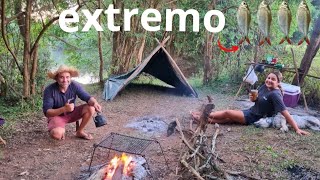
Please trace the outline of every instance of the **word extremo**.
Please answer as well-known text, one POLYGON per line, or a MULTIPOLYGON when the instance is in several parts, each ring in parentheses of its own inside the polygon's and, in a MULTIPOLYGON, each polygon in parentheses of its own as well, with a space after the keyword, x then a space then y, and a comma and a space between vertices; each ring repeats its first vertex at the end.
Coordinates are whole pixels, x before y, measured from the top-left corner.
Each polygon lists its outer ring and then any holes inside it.
MULTIPOLYGON (((179 31, 186 31, 186 16, 191 15, 193 19, 193 32, 199 32, 199 14, 197 10, 191 9, 185 11, 181 9, 166 9, 166 31, 172 31, 172 24, 174 15, 179 15, 179 31)), ((222 31, 225 25, 225 16, 221 11, 217 10, 210 10, 205 14, 204 21, 204 25, 206 29, 210 32, 216 33, 222 31), (219 20, 217 27, 212 27, 211 22, 212 16, 217 16, 219 20)), ((59 25, 62 30, 66 32, 75 32, 79 30, 78 26, 70 23, 79 23, 79 17, 78 13, 74 10, 69 9, 62 12, 59 17, 59 25), (71 19, 68 15, 72 15, 71 19)), ((150 22, 161 23, 161 15, 159 11, 155 9, 146 9, 141 16, 141 24, 144 29, 148 31, 160 31, 160 25, 149 25, 150 22), (153 13, 152 17, 148 16, 153 13)), ((92 15, 89 10, 83 8, 82 12, 87 19, 86 23, 82 30, 86 32, 93 26, 97 31, 103 31, 103 29, 97 21, 97 19, 104 10, 102 9, 96 9, 92 15)), ((114 15, 120 14, 120 9, 114 9, 114 5, 110 4, 107 10, 103 12, 107 15, 107 26, 110 31, 120 31, 120 26, 114 25, 114 15)), ((131 17, 138 14, 140 10, 136 9, 129 10, 131 9, 124 9, 124 23, 123 25, 124 31, 130 31, 131 23, 131 17)))

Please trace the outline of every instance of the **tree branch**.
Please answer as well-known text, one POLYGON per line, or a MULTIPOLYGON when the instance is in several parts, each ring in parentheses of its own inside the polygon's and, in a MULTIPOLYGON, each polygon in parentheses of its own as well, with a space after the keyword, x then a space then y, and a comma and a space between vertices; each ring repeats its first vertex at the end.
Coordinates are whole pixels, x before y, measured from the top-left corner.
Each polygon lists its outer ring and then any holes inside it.
POLYGON ((48 36, 50 36, 59 40, 60 41, 61 41, 69 46, 70 46, 74 49, 77 50, 81 50, 81 49, 69 43, 65 40, 61 38, 56 36, 56 35, 51 34, 48 36))
POLYGON ((19 12, 19 13, 9 18, 5 18, 5 22, 4 20, 5 24, 5 25, 9 23, 17 18, 22 15, 26 13, 24 12, 19 12))
MULTIPOLYGON (((35 49, 41 38, 45 32, 49 27, 50 26, 57 20, 59 19, 59 16, 53 18, 46 24, 45 24, 43 28, 40 32, 35 41, 31 49, 30 54, 32 54, 35 49)), ((77 4, 79 5, 77 9, 75 10, 78 11, 82 6, 82 4, 77 4)))
POLYGON ((3 39, 5 43, 6 48, 8 49, 14 60, 21 74, 23 74, 23 72, 18 63, 18 60, 15 53, 12 50, 9 45, 9 43, 6 36, 5 18, 5 0, 1 0, 1 10, 2 8, 1 17, 1 32, 3 39))

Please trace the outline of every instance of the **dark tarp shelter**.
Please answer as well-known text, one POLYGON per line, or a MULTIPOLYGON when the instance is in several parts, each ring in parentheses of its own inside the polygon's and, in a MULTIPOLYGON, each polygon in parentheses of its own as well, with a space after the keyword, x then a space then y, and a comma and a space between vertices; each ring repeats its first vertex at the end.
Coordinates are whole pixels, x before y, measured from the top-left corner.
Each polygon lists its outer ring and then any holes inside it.
POLYGON ((194 89, 190 85, 187 81, 183 74, 180 70, 175 62, 166 50, 161 43, 153 50, 149 56, 142 61, 143 62, 130 71, 128 73, 112 77, 111 77, 105 82, 104 87, 103 98, 106 100, 113 100, 118 93, 123 89, 135 78, 143 72, 149 74, 174 87, 179 93, 189 96, 198 97, 198 96, 194 89))

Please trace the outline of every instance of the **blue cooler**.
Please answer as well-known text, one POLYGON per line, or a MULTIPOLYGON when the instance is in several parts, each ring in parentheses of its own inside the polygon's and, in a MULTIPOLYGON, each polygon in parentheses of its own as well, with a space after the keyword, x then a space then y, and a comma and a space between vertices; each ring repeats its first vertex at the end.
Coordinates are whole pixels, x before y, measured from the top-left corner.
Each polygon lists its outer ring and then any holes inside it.
POLYGON ((284 93, 283 99, 284 103, 287 107, 295 107, 299 104, 298 103, 300 96, 301 90, 299 86, 291 85, 292 84, 282 83, 282 82, 280 83, 283 89, 284 93))

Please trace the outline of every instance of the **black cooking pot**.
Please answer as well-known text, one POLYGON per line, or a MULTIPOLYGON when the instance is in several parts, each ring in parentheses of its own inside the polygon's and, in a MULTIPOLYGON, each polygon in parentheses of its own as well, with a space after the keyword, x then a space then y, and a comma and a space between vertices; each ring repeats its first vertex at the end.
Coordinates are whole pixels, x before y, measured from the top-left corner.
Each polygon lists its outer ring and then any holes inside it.
POLYGON ((96 128, 97 127, 100 127, 106 125, 107 123, 107 118, 101 114, 99 113, 97 113, 97 114, 93 119, 95 123, 96 128))

